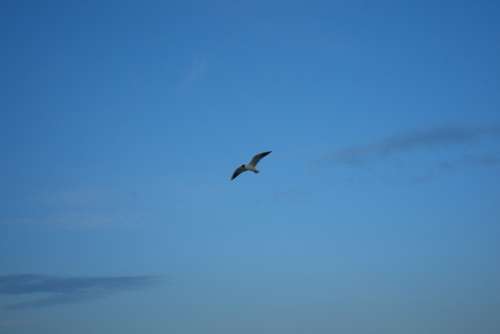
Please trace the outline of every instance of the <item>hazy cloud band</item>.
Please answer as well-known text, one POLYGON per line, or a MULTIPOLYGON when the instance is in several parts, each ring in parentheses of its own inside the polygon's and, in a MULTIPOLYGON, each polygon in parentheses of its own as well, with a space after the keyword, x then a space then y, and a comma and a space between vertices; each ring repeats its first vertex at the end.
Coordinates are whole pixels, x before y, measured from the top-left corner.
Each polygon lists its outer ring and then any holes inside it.
POLYGON ((435 128, 423 131, 417 131, 387 138, 384 140, 370 144, 342 149, 328 156, 327 160, 337 163, 350 165, 361 164, 374 160, 393 156, 420 149, 427 149, 452 145, 462 144, 475 141, 488 136, 500 136, 500 126, 491 126, 487 127, 445 127, 435 128))
POLYGON ((144 275, 140 276, 114 276, 107 277, 103 276, 91 277, 60 277, 44 275, 30 274, 16 274, 12 275, 4 275, 0 276, 0 295, 25 296, 38 296, 31 300, 8 305, 4 308, 11 309, 33 308, 56 305, 58 304, 73 303, 85 300, 106 296, 116 292, 141 288, 149 286, 157 282, 157 277, 144 275))

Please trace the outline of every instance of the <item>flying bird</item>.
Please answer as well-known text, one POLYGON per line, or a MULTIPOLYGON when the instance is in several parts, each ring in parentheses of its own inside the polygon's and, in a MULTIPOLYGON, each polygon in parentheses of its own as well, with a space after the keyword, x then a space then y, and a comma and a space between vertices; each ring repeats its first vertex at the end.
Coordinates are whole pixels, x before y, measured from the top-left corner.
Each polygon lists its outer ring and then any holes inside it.
POLYGON ((255 173, 259 173, 259 172, 256 168, 257 165, 260 160, 264 157, 271 153, 273 151, 267 151, 255 155, 248 164, 243 164, 236 169, 232 175, 231 180, 235 179, 237 176, 246 171, 251 171, 255 173))

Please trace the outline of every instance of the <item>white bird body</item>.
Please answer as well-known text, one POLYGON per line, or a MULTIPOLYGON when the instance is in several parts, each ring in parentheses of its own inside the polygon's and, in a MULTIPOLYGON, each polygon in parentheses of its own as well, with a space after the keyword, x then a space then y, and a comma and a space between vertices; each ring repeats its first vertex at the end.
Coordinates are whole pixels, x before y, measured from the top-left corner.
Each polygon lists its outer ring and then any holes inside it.
POLYGON ((255 155, 251 160, 249 163, 240 165, 234 172, 231 178, 231 180, 232 180, 242 173, 247 171, 251 171, 255 173, 259 173, 259 172, 256 168, 257 165, 260 160, 264 157, 271 153, 271 151, 267 151, 255 155))
POLYGON ((255 168, 257 167, 249 164, 245 164, 244 167, 246 170, 258 173, 259 171, 255 168))

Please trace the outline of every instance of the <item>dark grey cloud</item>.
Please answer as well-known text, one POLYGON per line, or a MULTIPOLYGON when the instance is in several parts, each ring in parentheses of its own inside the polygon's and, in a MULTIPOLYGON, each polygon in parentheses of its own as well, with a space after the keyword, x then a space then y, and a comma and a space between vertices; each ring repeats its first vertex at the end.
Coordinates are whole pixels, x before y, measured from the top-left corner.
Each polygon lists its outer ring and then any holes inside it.
POLYGON ((15 274, 13 275, 0 275, 0 295, 22 296, 26 296, 30 297, 28 301, 23 301, 7 305, 5 309, 14 309, 33 308, 78 302, 110 295, 117 292, 142 288, 153 285, 158 282, 158 277, 145 275, 139 276, 120 276, 72 277, 65 277, 31 274, 15 274))
POLYGON ((429 149, 463 144, 475 142, 485 137, 496 137, 500 136, 500 126, 484 126, 482 127, 440 127, 421 131, 417 131, 390 137, 375 143, 364 145, 351 147, 340 150, 327 157, 327 160, 336 163, 350 165, 359 165, 385 158, 423 149, 429 149))

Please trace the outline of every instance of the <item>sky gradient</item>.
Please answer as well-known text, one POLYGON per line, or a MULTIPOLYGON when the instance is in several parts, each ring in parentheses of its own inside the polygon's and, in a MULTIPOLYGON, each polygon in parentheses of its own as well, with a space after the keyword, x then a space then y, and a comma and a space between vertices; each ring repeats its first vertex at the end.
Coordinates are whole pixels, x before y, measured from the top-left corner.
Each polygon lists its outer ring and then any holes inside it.
POLYGON ((500 4, 496 1, 253 1, 9 1, 0 4, 0 92, 0 320, 0 333, 107 333, 386 333, 487 334, 500 332, 500 20, 500 4), (274 151, 259 163, 260 174, 245 173, 230 182, 232 171, 260 151, 274 151))

